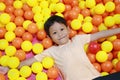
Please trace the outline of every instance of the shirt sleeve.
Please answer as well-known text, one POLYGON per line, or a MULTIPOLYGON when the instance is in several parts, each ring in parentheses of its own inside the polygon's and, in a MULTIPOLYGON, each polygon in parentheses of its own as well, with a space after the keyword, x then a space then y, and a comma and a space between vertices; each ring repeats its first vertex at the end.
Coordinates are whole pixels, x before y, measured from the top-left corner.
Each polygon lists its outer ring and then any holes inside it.
POLYGON ((43 58, 48 56, 51 57, 53 56, 51 56, 52 52, 52 49, 47 49, 45 50, 41 53, 34 56, 35 59, 41 62, 43 58))
POLYGON ((90 42, 90 34, 83 34, 81 35, 76 35, 74 38, 77 42, 83 45, 90 42))

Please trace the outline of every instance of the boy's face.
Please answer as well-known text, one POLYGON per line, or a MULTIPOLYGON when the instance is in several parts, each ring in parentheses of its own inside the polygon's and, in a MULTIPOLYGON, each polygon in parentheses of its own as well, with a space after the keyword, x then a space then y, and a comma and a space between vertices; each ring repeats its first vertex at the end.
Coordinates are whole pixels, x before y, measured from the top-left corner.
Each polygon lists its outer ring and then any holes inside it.
POLYGON ((68 42, 69 40, 69 30, 68 29, 64 24, 55 22, 49 29, 50 35, 52 39, 56 44, 61 45, 62 45, 68 42))

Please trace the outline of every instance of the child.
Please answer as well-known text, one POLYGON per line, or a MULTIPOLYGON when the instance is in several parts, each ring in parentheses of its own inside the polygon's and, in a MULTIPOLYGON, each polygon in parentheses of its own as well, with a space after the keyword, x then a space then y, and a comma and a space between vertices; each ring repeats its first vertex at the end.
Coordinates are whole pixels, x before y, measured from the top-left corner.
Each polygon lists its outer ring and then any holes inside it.
MULTIPOLYGON (((99 32, 93 34, 77 35, 70 40, 69 37, 69 28, 66 23, 66 21, 61 17, 57 16, 53 15, 55 16, 52 16, 45 22, 44 27, 47 34, 53 41, 56 45, 53 46, 48 49, 44 50, 42 53, 35 56, 29 59, 22 62, 21 63, 19 67, 19 68, 24 65, 26 65, 30 66, 33 62, 40 61, 44 58, 44 57, 49 56, 53 58, 54 58, 56 66, 59 68, 63 76, 63 80, 91 80, 101 76, 100 74, 94 67, 89 60, 84 50, 84 44, 89 43, 91 41, 93 41, 101 38, 110 36, 116 34, 120 33, 120 28, 113 29, 99 32)), ((100 80, 102 80, 101 78, 100 80)), ((107 78, 106 80, 108 80, 107 78)))

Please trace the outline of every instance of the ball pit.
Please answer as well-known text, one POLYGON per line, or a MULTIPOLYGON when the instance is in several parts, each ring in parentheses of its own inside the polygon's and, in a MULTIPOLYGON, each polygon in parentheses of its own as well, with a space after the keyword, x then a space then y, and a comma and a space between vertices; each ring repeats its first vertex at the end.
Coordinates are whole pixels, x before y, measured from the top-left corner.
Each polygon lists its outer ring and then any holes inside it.
MULTIPOLYGON (((0 66, 7 66, 11 68, 9 72, 4 76, 5 75, 0 74, 0 80, 10 80, 8 79, 14 80, 12 79, 19 80, 39 80, 42 76, 43 80, 51 80, 48 77, 47 71, 49 71, 48 67, 49 68, 53 68, 54 64, 53 60, 49 59, 40 63, 34 63, 33 62, 33 66, 25 66, 26 71, 23 70, 25 69, 13 69, 17 67, 18 67, 19 63, 24 60, 34 56, 38 54, 44 50, 52 46, 53 42, 48 38, 44 30, 44 26, 43 25, 46 20, 53 14, 61 16, 65 18, 67 22, 70 27, 70 38, 71 38, 78 34, 86 34, 93 33, 113 28, 120 27, 120 0, 68 0, 0 0, 0 66), (16 62, 15 66, 12 62, 16 62), (36 66, 38 64, 40 69, 36 66), (43 65, 44 63, 44 66, 40 66, 40 64, 43 65), (9 59, 9 63, 7 65, 7 63, 9 59), (36 71, 40 70, 40 73, 36 71), (13 76, 13 73, 15 73, 15 76, 13 76), (50 60, 51 62, 48 61, 50 60)), ((96 69, 104 76, 104 75, 108 75, 114 72, 120 71, 120 51, 119 53, 120 47, 120 34, 116 34, 118 35, 114 35, 107 38, 103 38, 92 43, 86 44, 85 47, 84 47, 88 57, 96 69), (112 66, 106 66, 107 64, 112 66)), ((54 79, 50 78, 53 80, 61 80, 61 78, 58 74, 57 78, 54 79)), ((53 69, 53 73, 55 72, 53 69)))

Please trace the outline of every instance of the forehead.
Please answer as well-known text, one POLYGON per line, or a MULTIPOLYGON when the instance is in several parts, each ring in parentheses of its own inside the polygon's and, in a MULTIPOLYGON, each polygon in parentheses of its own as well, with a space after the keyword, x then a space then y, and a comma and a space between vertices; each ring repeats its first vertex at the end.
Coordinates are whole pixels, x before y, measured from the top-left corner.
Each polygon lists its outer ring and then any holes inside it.
POLYGON ((54 23, 50 28, 49 30, 54 30, 59 29, 63 27, 66 27, 64 24, 56 22, 54 22, 54 23))

